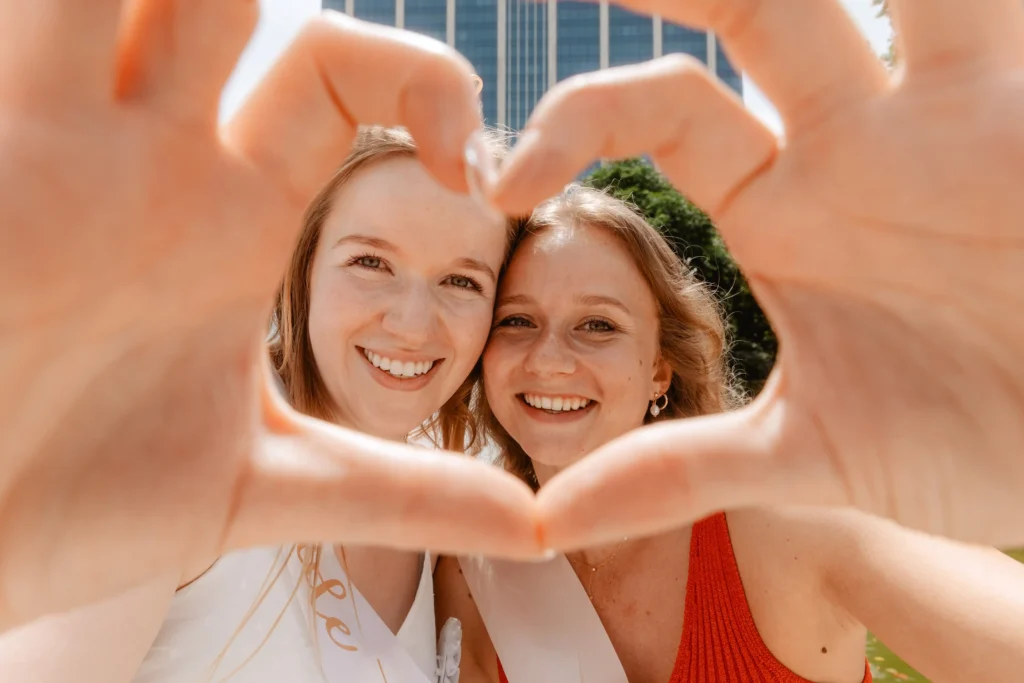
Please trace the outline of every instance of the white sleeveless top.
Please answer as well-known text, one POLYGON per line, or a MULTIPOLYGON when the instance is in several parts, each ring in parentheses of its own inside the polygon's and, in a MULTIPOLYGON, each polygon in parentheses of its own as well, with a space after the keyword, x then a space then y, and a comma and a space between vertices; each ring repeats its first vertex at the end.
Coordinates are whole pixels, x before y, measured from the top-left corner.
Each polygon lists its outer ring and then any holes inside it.
MULTIPOLYGON (((287 549, 253 549, 222 556, 207 573, 175 594, 158 635, 132 683, 203 683, 228 680, 241 683, 331 683, 338 681, 357 683, 342 671, 322 671, 318 644, 314 640, 309 609, 309 584, 301 575, 301 565, 294 551, 286 558, 287 549), (261 594, 265 596, 254 609, 261 594)), ((435 632, 433 586, 430 557, 426 555, 417 592, 408 615, 395 636, 429 680, 435 680, 437 642, 435 632)), ((345 578, 330 575, 334 562, 321 562, 324 580, 345 578)), ((323 552, 332 552, 328 545, 323 552)))

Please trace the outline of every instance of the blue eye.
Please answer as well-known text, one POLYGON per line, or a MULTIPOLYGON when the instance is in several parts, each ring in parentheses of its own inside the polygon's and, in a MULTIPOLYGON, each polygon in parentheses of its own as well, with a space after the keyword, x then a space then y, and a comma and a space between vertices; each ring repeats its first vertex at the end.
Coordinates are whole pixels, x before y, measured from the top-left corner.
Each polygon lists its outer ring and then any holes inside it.
POLYGON ((531 327, 532 323, 524 317, 516 315, 512 315, 505 318, 498 323, 496 327, 503 327, 520 328, 531 327))
POLYGON ((383 271, 385 272, 389 270, 386 261, 382 258, 371 253, 365 253, 354 256, 348 260, 347 265, 361 268, 373 271, 383 271))
POLYGON ((582 326, 585 331, 602 333, 603 332, 614 332, 617 328, 606 320, 600 319, 591 319, 584 322, 582 326))
POLYGON ((375 269, 380 269, 383 262, 379 257, 371 256, 361 256, 355 259, 356 264, 366 268, 375 269))
POLYGON ((451 275, 444 281, 448 284, 453 287, 460 289, 465 289, 479 292, 482 291, 481 285, 471 277, 459 275, 451 275))

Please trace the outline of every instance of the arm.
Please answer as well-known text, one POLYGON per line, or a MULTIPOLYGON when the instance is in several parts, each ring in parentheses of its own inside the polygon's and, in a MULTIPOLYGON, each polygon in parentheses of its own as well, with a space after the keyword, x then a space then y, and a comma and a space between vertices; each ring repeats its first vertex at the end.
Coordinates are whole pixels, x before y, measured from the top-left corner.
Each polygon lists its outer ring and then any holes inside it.
POLYGON ((838 607, 863 624, 903 658, 936 683, 960 681, 993 681, 1018 680, 1024 670, 1024 650, 1020 649, 1024 632, 1024 566, 994 549, 970 546, 923 534, 862 513, 843 510, 823 512, 832 550, 825 572, 825 588, 838 607))
POLYGON ((127 683, 131 681, 158 633, 180 577, 176 574, 154 580, 108 600, 62 614, 47 616, 0 635, 0 668, 5 683, 127 683))
POLYGON ((463 632, 463 642, 460 672, 460 683, 498 683, 497 656, 463 575, 457 558, 445 556, 439 560, 435 574, 435 611, 438 633, 450 616, 460 620, 463 632))

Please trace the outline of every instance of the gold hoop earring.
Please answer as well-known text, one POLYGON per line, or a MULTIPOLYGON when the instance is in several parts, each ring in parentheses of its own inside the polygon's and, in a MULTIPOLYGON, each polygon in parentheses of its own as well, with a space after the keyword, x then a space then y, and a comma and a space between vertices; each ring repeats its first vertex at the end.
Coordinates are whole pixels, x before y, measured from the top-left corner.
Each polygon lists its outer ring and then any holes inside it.
POLYGON ((662 411, 664 411, 668 406, 669 400, 666 393, 660 396, 656 396, 650 408, 650 413, 652 417, 658 417, 662 411), (664 400, 664 404, 659 406, 658 401, 663 398, 664 400))

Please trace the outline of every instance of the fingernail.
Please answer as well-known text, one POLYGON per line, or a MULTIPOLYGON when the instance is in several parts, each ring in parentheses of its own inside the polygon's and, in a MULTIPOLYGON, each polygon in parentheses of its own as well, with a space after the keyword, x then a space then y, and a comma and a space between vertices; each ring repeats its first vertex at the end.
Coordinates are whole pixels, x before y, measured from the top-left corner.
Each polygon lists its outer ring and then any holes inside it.
POLYGON ((488 198, 497 180, 498 172, 494 156, 481 131, 475 131, 469 137, 464 148, 464 164, 467 184, 470 196, 488 213, 505 218, 504 213, 490 202, 488 198))

